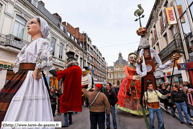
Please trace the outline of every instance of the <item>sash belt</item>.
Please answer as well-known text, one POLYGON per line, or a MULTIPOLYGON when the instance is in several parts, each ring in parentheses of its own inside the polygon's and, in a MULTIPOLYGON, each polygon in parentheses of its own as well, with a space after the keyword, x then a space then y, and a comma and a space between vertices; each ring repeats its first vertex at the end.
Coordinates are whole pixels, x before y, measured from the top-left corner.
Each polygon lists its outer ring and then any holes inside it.
POLYGON ((35 70, 35 68, 36 64, 34 63, 20 63, 19 70, 35 70))

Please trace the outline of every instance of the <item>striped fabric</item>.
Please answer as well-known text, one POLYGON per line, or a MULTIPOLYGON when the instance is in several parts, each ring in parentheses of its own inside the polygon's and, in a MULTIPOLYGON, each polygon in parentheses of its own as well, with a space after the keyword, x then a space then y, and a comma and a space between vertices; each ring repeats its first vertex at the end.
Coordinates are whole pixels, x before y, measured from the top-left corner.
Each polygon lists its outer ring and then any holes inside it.
POLYGON ((10 103, 13 97, 16 93, 22 84, 25 79, 28 72, 28 70, 21 70, 17 72, 10 80, 7 84, 5 84, 4 88, 3 88, 1 93, 0 94, 0 126, 1 128, 1 123, 4 119, 6 113, 10 103))

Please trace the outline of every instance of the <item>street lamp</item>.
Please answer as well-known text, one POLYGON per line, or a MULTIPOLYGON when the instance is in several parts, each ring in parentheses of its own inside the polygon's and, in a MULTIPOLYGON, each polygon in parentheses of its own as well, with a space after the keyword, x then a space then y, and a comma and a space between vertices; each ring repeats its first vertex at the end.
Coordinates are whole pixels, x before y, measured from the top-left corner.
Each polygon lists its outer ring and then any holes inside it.
POLYGON ((83 68, 84 66, 84 30, 83 32, 83 68))

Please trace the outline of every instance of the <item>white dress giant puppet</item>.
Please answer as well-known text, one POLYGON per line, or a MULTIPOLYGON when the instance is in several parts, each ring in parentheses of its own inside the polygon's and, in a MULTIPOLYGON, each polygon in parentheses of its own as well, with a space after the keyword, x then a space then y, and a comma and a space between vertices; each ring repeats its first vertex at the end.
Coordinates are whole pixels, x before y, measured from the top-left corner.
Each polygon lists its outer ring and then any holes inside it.
MULTIPOLYGON (((82 89, 87 91, 92 88, 93 84, 93 80, 90 72, 90 69, 86 66, 85 65, 82 71, 82 89)), ((90 106, 89 105, 89 102, 87 98, 86 99, 86 107, 90 106)), ((83 101, 84 99, 85 95, 84 97, 83 95, 83 101)))
POLYGON ((52 55, 52 47, 48 44, 50 44, 46 39, 49 34, 49 27, 46 21, 42 18, 37 16, 29 21, 28 26, 28 32, 32 37, 32 42, 29 44, 24 46, 20 52, 17 56, 15 63, 15 68, 19 67, 19 70, 5 86, 0 94, 0 122, 5 121, 54 121, 52 112, 51 107, 50 100, 47 83, 44 74, 42 76, 41 71, 48 71, 53 68, 52 55))

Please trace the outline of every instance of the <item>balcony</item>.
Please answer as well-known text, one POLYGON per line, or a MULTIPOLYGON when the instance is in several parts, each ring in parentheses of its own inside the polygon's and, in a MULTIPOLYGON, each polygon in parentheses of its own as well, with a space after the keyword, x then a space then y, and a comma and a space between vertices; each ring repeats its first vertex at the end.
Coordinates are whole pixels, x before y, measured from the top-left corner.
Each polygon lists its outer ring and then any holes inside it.
POLYGON ((93 54, 94 59, 97 60, 97 58, 96 54, 93 54))
POLYGON ((97 64, 94 60, 94 66, 97 67, 97 64))
POLYGON ((99 73, 95 70, 94 69, 94 74, 97 75, 99 73))
POLYGON ((180 40, 176 38, 175 40, 174 40, 165 47, 159 54, 161 60, 163 61, 168 59, 172 57, 171 56, 175 53, 173 52, 176 52, 182 53, 183 52, 182 48, 182 44, 181 40, 180 40))
POLYGON ((22 48, 24 47, 22 46, 26 46, 24 45, 29 44, 29 42, 22 39, 20 39, 17 37, 11 34, 7 35, 0 35, 0 44, 6 46, 10 46, 16 48, 20 50, 22 48))

